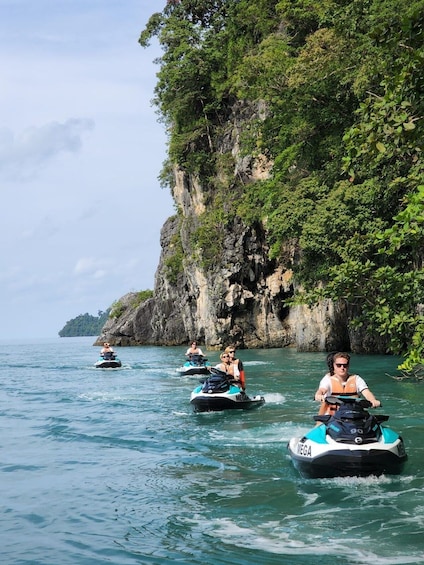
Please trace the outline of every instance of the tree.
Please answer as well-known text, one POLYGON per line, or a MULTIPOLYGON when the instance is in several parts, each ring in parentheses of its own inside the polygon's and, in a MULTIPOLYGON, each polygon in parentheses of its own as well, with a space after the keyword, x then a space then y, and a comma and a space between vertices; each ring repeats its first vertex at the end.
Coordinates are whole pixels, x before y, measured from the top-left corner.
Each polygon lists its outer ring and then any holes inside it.
POLYGON ((106 322, 109 316, 110 308, 103 312, 99 309, 97 317, 86 313, 78 316, 66 322, 65 326, 57 333, 61 337, 93 336, 96 336, 100 334, 102 328, 106 322))
POLYGON ((245 184, 239 179, 231 180, 231 190, 238 193, 230 213, 238 213, 246 222, 261 222, 266 232, 273 260, 281 260, 288 241, 298 249, 291 266, 296 280, 306 291, 298 300, 316 301, 325 296, 348 303, 356 313, 349 323, 363 325, 387 339, 389 352, 405 355, 405 371, 424 363, 420 341, 423 335, 423 203, 422 199, 423 171, 422 151, 424 102, 423 89, 424 35, 422 0, 412 0, 400 8, 398 0, 279 0, 183 0, 168 3, 163 13, 153 15, 139 40, 143 46, 155 34, 164 48, 155 100, 168 127, 170 139, 170 160, 188 172, 194 172, 211 191, 207 218, 219 217, 218 207, 223 205, 216 185, 211 180, 223 156, 217 156, 216 147, 236 101, 254 105, 261 101, 267 106, 263 118, 246 122, 241 143, 242 155, 264 155, 273 166, 269 180, 245 184))

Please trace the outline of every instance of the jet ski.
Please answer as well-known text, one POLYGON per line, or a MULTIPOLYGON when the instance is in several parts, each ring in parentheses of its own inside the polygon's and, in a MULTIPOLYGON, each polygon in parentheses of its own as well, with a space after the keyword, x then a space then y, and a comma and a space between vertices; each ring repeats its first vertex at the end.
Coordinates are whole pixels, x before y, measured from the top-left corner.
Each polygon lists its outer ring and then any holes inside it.
POLYGON ((320 423, 302 437, 290 439, 287 447, 294 466, 304 478, 327 478, 351 476, 364 476, 388 474, 400 474, 407 459, 403 440, 400 435, 388 427, 381 425, 390 418, 384 415, 370 415, 367 409, 372 406, 369 401, 355 397, 329 396, 326 400, 327 404, 334 405, 338 408, 333 415, 317 415, 313 418, 320 423))
POLYGON ((235 384, 236 381, 229 379, 226 373, 215 368, 211 367, 210 370, 211 375, 192 391, 190 401, 193 406, 195 412, 202 412, 219 411, 231 409, 238 409, 249 410, 260 406, 265 403, 264 397, 257 395, 253 397, 249 397, 240 387, 235 384))
POLYGON ((95 364, 95 368, 117 368, 122 366, 121 362, 114 352, 106 352, 101 354, 98 360, 95 364))
POLYGON ((182 367, 178 368, 177 371, 180 375, 184 376, 195 375, 209 374, 209 368, 206 363, 207 358, 202 355, 192 354, 182 367))

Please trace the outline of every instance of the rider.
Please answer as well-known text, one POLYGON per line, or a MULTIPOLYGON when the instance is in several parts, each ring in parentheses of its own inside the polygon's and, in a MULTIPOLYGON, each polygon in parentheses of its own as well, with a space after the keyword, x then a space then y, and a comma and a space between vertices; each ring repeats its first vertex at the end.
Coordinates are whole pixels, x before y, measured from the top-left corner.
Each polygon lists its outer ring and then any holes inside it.
POLYGON ((103 348, 101 350, 100 355, 103 357, 109 357, 113 356, 114 351, 113 349, 108 342, 104 342, 103 344, 103 348))
POLYGON ((321 380, 318 388, 315 394, 315 400, 322 402, 318 415, 334 413, 338 408, 334 405, 328 405, 325 401, 326 397, 331 395, 350 396, 355 396, 360 397, 361 395, 372 404, 372 407, 378 407, 382 404, 375 397, 368 387, 367 383, 358 375, 348 373, 350 359, 350 355, 346 353, 338 352, 333 354, 328 354, 327 360, 330 371, 321 380))
POLYGON ((190 346, 187 350, 185 355, 186 355, 190 360, 192 355, 200 355, 203 357, 204 355, 201 349, 197 346, 197 342, 196 341, 192 341, 190 346))
POLYGON ((221 371, 226 373, 231 382, 239 387, 244 391, 244 381, 242 382, 237 364, 233 360, 233 355, 227 352, 228 347, 220 356, 221 362, 214 367, 221 371))

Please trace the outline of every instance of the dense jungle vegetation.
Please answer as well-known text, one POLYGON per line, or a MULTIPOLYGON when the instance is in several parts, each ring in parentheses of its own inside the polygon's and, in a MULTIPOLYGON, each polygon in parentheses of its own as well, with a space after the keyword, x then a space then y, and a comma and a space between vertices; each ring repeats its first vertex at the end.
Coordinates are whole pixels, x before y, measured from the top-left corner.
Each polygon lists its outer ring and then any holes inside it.
POLYGON ((401 369, 410 374, 424 368, 424 286, 423 281, 424 205, 423 150, 424 0, 169 0, 161 13, 153 14, 138 40, 143 47, 155 36, 163 48, 154 100, 169 133, 169 159, 162 174, 165 183, 172 162, 199 178, 208 196, 207 228, 197 234, 199 245, 213 253, 214 245, 205 246, 202 236, 219 241, 219 223, 240 216, 248 225, 259 221, 267 230, 271 258, 278 260, 289 241, 298 250, 293 260, 294 275, 306 291, 295 299, 313 303, 324 297, 346 301, 356 313, 350 323, 363 324, 388 340, 389 352, 405 356, 401 369), (222 170, 234 171, 233 156, 218 154, 215 149, 233 109, 239 104, 264 107, 261 117, 245 123, 242 151, 246 155, 263 156, 273 164, 269 180, 248 183, 228 173, 228 184, 222 182, 222 170))

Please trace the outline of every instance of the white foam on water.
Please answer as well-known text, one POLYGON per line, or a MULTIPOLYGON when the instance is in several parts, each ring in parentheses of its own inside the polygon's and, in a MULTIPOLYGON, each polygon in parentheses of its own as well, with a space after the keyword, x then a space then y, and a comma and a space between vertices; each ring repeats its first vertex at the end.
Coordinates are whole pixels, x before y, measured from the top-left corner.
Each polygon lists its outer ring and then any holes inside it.
POLYGON ((278 404, 276 405, 284 404, 286 400, 286 397, 280 393, 266 393, 262 396, 264 396, 266 404, 278 404))
POLYGON ((280 522, 274 521, 266 522, 253 527, 242 526, 229 518, 207 520, 202 516, 198 515, 186 520, 195 530, 199 530, 203 535, 217 539, 229 546, 239 546, 248 549, 285 556, 331 556, 332 560, 338 557, 344 558, 352 565, 414 565, 424 564, 424 555, 420 554, 412 555, 382 555, 382 547, 378 546, 373 550, 374 545, 373 540, 363 536, 359 539, 352 539, 351 535, 344 536, 343 532, 330 532, 330 536, 324 536, 315 528, 314 532, 308 533, 303 532, 296 537, 296 526, 294 522, 297 517, 286 517, 280 522))
POLYGON ((300 438, 304 436, 311 428, 310 426, 307 427, 303 425, 303 426, 289 422, 284 422, 280 427, 280 437, 281 441, 288 441, 293 438, 300 438))
POLYGON ((139 401, 141 396, 137 393, 126 393, 123 395, 119 393, 112 391, 93 391, 91 392, 82 393, 77 396, 78 399, 89 401, 112 402, 116 402, 139 401))
POLYGON ((281 431, 279 426, 273 425, 264 427, 235 429, 222 431, 214 430, 210 432, 210 437, 211 439, 229 447, 237 445, 250 445, 261 446, 261 445, 285 443, 285 440, 281 438, 281 431))
POLYGON ((191 414, 191 410, 190 412, 176 411, 172 411, 172 414, 179 417, 183 417, 190 416, 191 414))
MULTIPOLYGON (((326 479, 321 479, 324 484, 328 483, 334 485, 347 487, 348 489, 357 488, 375 487, 377 485, 390 484, 393 480, 393 478, 385 475, 382 475, 378 477, 374 475, 371 475, 366 477, 338 477, 326 479)), ((385 491, 384 496, 387 497, 387 493, 385 491)))

